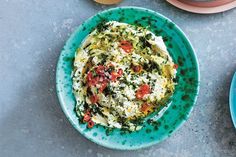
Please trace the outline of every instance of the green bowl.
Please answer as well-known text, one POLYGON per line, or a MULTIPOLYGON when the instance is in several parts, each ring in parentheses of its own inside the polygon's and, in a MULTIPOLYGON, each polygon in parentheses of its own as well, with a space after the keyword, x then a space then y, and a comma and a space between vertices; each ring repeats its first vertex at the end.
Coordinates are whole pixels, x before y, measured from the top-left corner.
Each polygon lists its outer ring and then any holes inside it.
POLYGON ((175 131, 183 124, 189 116, 190 113, 196 100, 199 88, 199 76, 198 63, 193 49, 189 41, 182 31, 170 20, 156 12, 147 9, 135 7, 122 7, 120 8, 114 8, 99 13, 85 21, 71 36, 64 47, 58 60, 56 76, 56 84, 58 97, 62 108, 66 116, 74 127, 83 135, 92 141, 100 145, 113 149, 128 150, 132 150, 147 147, 156 144, 170 136, 175 131), (134 25, 139 25, 144 27, 149 26, 149 29, 157 35, 162 36, 175 63, 179 65, 177 76, 178 85, 177 85, 171 102, 163 113, 159 115, 155 122, 151 123, 146 122, 141 130, 134 132, 127 132, 117 129, 110 131, 105 127, 98 125, 91 129, 87 129, 86 125, 79 122, 78 118, 74 110, 75 106, 75 99, 72 90, 72 81, 71 76, 73 61, 76 50, 87 35, 100 23, 106 21, 110 21, 112 20, 128 23, 134 25))

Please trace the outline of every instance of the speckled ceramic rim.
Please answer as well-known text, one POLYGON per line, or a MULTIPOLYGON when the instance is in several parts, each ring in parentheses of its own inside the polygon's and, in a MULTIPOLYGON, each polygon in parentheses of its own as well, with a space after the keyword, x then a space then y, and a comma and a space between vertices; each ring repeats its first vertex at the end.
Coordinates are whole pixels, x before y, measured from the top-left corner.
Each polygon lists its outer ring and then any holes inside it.
POLYGON ((235 128, 236 128, 236 105, 235 107, 236 103, 236 89, 235 91, 236 87, 236 73, 235 73, 232 80, 230 90, 230 95, 229 99, 230 105, 230 109, 232 120, 233 123, 235 128))
MULTIPOLYGON (((190 114, 193 109, 193 107, 196 102, 199 91, 200 79, 199 66, 197 58, 193 48, 189 40, 180 28, 169 19, 162 15, 156 12, 145 8, 138 7, 134 7, 130 6, 132 7, 119 7, 106 10, 102 12, 97 13, 99 14, 109 12, 118 9, 131 9, 143 11, 147 11, 152 14, 160 18, 164 19, 173 24, 176 28, 177 33, 181 36, 183 40, 185 40, 188 47, 191 51, 195 62, 196 64, 197 77, 198 81, 198 85, 196 90, 196 94, 194 98, 193 104, 191 108, 187 114, 186 115, 186 119, 181 121, 177 125, 174 129, 173 132, 167 135, 163 136, 159 139, 149 143, 143 144, 139 146, 127 147, 121 147, 114 145, 104 144, 103 142, 94 140, 95 139, 90 138, 80 130, 70 117, 70 115, 67 111, 64 104, 62 97, 58 91, 57 94, 61 107, 67 118, 76 130, 77 130, 88 139, 95 143, 99 144, 100 145, 111 149, 124 150, 134 150, 149 147, 158 143, 159 143, 167 138, 179 129, 183 124, 189 117, 190 114)), ((56 84, 57 92, 59 88, 59 83, 60 83, 58 78, 59 72, 58 74, 59 68, 59 62, 62 58, 62 52, 57 63, 56 80, 56 84)), ((66 45, 73 39, 78 32, 78 31, 82 29, 83 26, 81 24, 70 37, 66 43, 66 45)), ((93 19, 97 14, 88 19, 85 21, 89 21, 93 19)))

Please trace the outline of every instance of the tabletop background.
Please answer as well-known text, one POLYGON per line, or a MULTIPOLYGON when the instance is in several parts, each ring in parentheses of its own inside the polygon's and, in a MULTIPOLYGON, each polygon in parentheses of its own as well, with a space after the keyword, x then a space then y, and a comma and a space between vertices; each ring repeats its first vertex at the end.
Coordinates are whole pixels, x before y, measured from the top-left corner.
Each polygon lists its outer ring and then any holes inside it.
POLYGON ((46 1, 32 0, 1 0, 0 9, 0 157, 42 157, 46 156, 59 157, 119 157, 123 156, 130 157, 152 157, 156 156, 165 157, 236 157, 236 132, 233 127, 230 115, 228 101, 230 82, 234 72, 236 71, 236 9, 223 13, 212 15, 202 15, 192 14, 175 8, 162 0, 126 0, 117 6, 136 6, 145 7, 156 11, 168 17, 181 27, 190 39, 195 49, 199 60, 201 77, 200 93, 197 102, 189 119, 182 127, 169 138, 161 143, 149 148, 133 151, 120 151, 107 149, 91 142, 86 139, 75 130, 70 124, 64 115, 61 109, 56 95, 55 84, 55 70, 58 57, 64 44, 73 30, 85 20, 98 12, 117 5, 111 6, 107 6, 96 4, 91 0, 50 0, 46 1))

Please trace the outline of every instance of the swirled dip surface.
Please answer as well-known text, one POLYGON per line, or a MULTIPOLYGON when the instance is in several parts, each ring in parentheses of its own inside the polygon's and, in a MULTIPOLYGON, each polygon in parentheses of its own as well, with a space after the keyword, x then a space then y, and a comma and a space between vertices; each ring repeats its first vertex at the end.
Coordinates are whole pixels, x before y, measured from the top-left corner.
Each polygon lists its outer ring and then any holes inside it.
POLYGON ((79 49, 77 50, 74 63, 73 80, 73 90, 76 100, 76 112, 82 121, 86 122, 90 128, 97 124, 113 128, 125 128, 133 131, 138 130, 142 127, 142 123, 145 117, 154 111, 160 109, 166 102, 173 93, 175 85, 175 77, 177 65, 173 63, 172 59, 169 54, 161 36, 157 36, 145 28, 112 21, 107 23, 99 25, 95 30, 88 35, 79 49))

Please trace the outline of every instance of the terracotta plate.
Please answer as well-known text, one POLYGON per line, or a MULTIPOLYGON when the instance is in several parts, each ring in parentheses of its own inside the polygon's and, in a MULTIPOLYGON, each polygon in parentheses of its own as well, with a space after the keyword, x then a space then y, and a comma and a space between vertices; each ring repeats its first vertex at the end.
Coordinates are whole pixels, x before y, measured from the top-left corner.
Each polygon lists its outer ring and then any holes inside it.
POLYGON ((167 2, 168 2, 175 6, 179 8, 190 12, 204 14, 208 14, 217 13, 232 9, 236 7, 236 1, 234 0, 167 0, 167 2))

